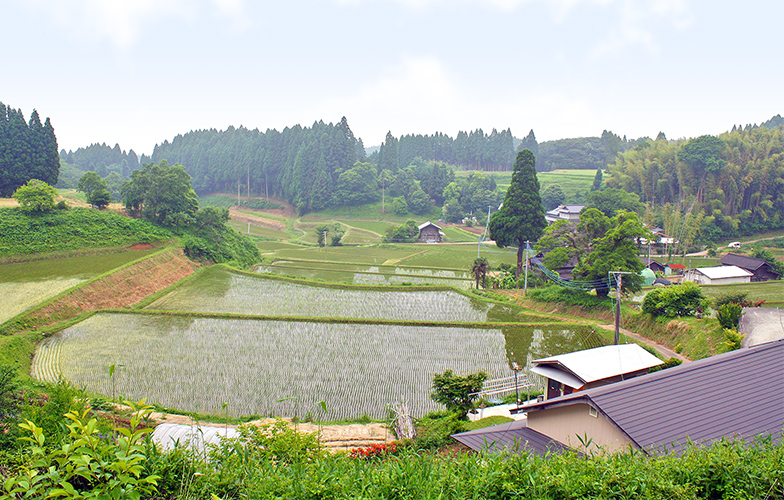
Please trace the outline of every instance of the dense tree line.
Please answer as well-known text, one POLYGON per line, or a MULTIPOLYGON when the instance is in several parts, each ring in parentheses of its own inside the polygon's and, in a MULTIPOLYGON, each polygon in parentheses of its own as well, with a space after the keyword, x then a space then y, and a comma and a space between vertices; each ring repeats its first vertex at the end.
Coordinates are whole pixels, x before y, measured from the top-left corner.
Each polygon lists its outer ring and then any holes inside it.
POLYGON ((57 142, 52 124, 48 117, 42 125, 38 112, 34 109, 27 122, 21 110, 9 107, 0 102, 0 197, 9 197, 18 188, 32 179, 38 179, 50 185, 56 184, 59 173, 59 162, 57 142))
POLYGON ((380 171, 386 169, 394 172, 407 166, 417 157, 424 159, 448 163, 464 169, 492 171, 511 171, 514 158, 514 139, 510 129, 499 131, 494 129, 487 135, 481 128, 470 132, 460 131, 454 139, 447 135, 439 132, 432 135, 404 135, 398 139, 389 132, 379 150, 371 158, 377 165, 380 171))
POLYGON ((302 213, 342 204, 343 194, 372 202, 369 191, 376 192, 374 185, 362 186, 363 182, 371 181, 368 166, 356 164, 365 160, 364 147, 360 139, 355 138, 344 117, 338 124, 316 122, 309 128, 297 125, 279 132, 274 129, 264 131, 230 127, 224 131, 210 130, 193 131, 156 146, 152 156, 154 162, 167 161, 184 165, 193 179, 193 186, 197 193, 222 192, 254 193, 260 195, 286 198, 302 213))
POLYGON ((604 169, 609 164, 614 162, 617 154, 633 148, 638 144, 646 142, 647 138, 628 140, 625 136, 622 138, 612 132, 605 130, 600 137, 587 137, 555 140, 537 144, 532 130, 519 146, 519 150, 530 149, 535 155, 537 163, 537 171, 549 171, 557 169, 604 169))
POLYGON ((718 136, 703 136, 687 140, 669 141, 664 138, 649 140, 618 156, 615 163, 609 167, 610 176, 605 182, 609 186, 638 194, 649 210, 648 219, 676 238, 683 238, 684 233, 698 233, 707 241, 784 227, 784 129, 763 127, 738 128, 718 136))
POLYGON ((140 159, 132 149, 126 152, 116 143, 114 147, 110 147, 105 144, 95 144, 80 148, 75 151, 60 150, 60 158, 64 161, 82 171, 93 171, 103 178, 107 177, 112 172, 116 172, 122 179, 127 179, 133 170, 139 169, 142 164, 151 161, 147 158, 140 159))

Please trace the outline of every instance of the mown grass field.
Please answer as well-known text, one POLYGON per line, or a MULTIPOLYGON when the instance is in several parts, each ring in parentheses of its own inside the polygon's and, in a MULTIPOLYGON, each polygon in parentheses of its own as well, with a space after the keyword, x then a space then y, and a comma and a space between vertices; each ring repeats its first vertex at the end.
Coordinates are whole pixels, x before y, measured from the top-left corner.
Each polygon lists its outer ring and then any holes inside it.
MULTIPOLYGON (((546 172, 538 172, 537 175, 542 190, 553 184, 559 184, 563 190, 568 200, 573 198, 577 195, 583 196, 591 187, 597 171, 593 170, 572 169, 570 170, 563 169, 546 172)), ((467 177, 472 174, 480 174, 486 176, 494 176, 498 187, 505 193, 511 182, 512 172, 457 171, 455 176, 462 177, 467 177)))

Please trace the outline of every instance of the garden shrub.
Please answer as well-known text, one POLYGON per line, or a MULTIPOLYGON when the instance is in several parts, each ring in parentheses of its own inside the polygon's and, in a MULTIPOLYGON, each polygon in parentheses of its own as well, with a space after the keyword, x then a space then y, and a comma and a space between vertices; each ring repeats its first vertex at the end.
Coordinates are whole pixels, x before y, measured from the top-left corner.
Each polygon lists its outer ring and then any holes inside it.
POLYGON ((433 381, 431 398, 436 402, 444 405, 448 411, 456 413, 460 419, 464 419, 469 411, 474 408, 475 393, 481 391, 484 381, 489 378, 489 374, 483 371, 479 371, 461 376, 453 374, 452 370, 447 370, 442 373, 435 374, 433 381))
POLYGON ((465 431, 467 422, 459 418, 458 415, 452 412, 442 410, 431 412, 416 421, 417 434, 414 445, 417 449, 428 450, 437 449, 453 443, 452 434, 459 433, 465 431))
POLYGON ((713 301, 713 305, 717 309, 726 304, 737 304, 741 306, 746 307, 750 306, 751 304, 747 297, 749 292, 737 291, 731 291, 723 294, 717 297, 713 301))
POLYGON ((682 284, 661 288, 655 288, 646 294, 642 306, 642 312, 650 314, 655 317, 660 316, 674 317, 679 316, 689 316, 693 315, 701 308, 706 306, 707 300, 699 286, 691 282, 687 282, 682 284))
POLYGON ((744 338, 744 335, 740 333, 737 329, 733 328, 722 328, 725 340, 721 345, 722 352, 727 352, 739 349, 741 346, 742 339, 744 338))

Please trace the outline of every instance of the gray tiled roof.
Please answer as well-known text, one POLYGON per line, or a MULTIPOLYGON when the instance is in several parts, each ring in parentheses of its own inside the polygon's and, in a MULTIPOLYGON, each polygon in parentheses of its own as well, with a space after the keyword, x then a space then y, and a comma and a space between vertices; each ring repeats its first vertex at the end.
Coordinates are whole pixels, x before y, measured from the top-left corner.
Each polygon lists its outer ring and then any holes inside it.
POLYGON ((736 266, 747 270, 754 271, 766 264, 764 260, 742 255, 736 254, 730 252, 723 256, 719 261, 720 264, 731 266, 736 266))
POLYGON ((587 402, 597 408, 643 449, 651 450, 691 441, 698 444, 710 443, 723 437, 750 439, 758 435, 772 435, 779 440, 784 429, 784 339, 703 359, 625 381, 580 392, 525 407, 529 411, 579 402, 587 402))
POLYGON ((542 456, 552 453, 558 453, 570 449, 563 444, 527 427, 527 420, 523 419, 453 435, 454 439, 477 451, 486 451, 490 453, 498 453, 503 451, 518 452, 524 449, 542 456))

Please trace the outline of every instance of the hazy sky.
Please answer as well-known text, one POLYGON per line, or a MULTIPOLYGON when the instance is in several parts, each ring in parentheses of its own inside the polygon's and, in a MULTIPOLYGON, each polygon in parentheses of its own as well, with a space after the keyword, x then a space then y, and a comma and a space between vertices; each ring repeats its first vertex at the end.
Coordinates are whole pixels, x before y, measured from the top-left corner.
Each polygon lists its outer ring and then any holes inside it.
POLYGON ((264 130, 318 121, 336 122, 345 115, 354 133, 368 146, 380 144, 388 130, 395 134, 446 132, 453 136, 460 130, 508 128, 519 138, 533 128, 538 140, 600 135, 604 128, 631 138, 665 132, 669 138, 721 133, 736 124, 758 123, 784 111, 784 43, 781 36, 784 2, 772 0, 280 0, 1 0, 0 5, 0 101, 29 113, 35 108, 53 122, 60 147, 72 150, 98 141, 149 154, 155 144, 194 129, 242 126, 264 130))

